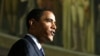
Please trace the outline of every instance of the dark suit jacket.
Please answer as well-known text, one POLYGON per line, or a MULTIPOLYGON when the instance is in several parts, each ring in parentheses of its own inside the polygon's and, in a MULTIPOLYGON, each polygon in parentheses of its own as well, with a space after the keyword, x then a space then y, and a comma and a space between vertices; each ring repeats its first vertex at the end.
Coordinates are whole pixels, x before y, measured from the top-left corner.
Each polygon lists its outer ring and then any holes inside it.
POLYGON ((8 54, 8 56, 42 56, 42 54, 39 50, 35 43, 30 37, 26 35, 25 37, 19 40, 13 45, 8 54))

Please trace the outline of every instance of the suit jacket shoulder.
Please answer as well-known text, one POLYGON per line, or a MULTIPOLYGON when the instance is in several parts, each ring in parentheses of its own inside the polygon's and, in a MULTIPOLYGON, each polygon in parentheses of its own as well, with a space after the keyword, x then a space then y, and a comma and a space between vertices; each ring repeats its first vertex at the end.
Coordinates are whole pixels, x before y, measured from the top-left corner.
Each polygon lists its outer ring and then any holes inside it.
POLYGON ((25 37, 19 40, 13 45, 8 54, 8 56, 42 56, 42 55, 37 47, 34 42, 29 36, 25 36, 25 37))

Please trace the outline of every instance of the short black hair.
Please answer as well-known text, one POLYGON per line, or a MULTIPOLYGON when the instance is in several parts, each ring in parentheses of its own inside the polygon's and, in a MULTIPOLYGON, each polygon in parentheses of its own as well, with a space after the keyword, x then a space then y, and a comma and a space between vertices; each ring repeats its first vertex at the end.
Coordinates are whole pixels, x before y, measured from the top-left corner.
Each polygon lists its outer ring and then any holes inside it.
POLYGON ((29 25, 29 21, 30 19, 34 19, 38 21, 41 17, 44 11, 52 11, 49 9, 44 9, 36 8, 38 9, 34 9, 30 11, 27 15, 26 20, 26 24, 27 28, 31 27, 29 25))

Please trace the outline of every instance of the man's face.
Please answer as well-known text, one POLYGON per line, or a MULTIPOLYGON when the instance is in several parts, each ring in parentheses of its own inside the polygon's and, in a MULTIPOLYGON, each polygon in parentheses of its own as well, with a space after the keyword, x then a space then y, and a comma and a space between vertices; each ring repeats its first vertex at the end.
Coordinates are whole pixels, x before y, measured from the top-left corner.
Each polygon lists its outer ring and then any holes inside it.
POLYGON ((56 22, 55 17, 53 13, 49 11, 44 11, 43 15, 41 16, 40 20, 35 23, 35 27, 33 24, 34 29, 32 30, 35 31, 35 34, 32 34, 36 36, 39 41, 44 42, 50 40, 48 41, 53 41, 53 36, 54 38, 56 27, 56 23, 55 25, 56 22))

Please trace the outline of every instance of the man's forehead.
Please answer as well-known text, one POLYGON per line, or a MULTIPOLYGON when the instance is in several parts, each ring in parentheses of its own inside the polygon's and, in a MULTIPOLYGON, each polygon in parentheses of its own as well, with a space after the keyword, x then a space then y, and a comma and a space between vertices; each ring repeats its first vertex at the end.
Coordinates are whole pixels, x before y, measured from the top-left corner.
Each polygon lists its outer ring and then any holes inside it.
POLYGON ((56 21, 54 13, 50 11, 46 11, 43 13, 43 17, 45 17, 47 19, 53 19, 51 20, 56 21))

